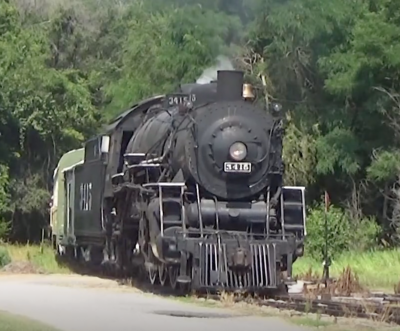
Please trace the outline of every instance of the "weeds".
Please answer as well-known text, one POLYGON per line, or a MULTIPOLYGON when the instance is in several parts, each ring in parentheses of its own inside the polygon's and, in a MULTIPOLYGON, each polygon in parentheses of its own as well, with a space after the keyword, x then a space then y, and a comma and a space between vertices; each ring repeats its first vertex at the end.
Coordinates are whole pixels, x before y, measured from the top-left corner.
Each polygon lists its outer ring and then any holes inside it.
POLYGON ((360 284, 358 275, 354 272, 350 266, 347 266, 342 272, 335 283, 334 282, 334 287, 335 287, 334 291, 336 295, 348 296, 352 294, 353 293, 361 293, 366 291, 365 287, 364 287, 360 284))
POLYGON ((7 249, 5 248, 7 247, 0 246, 0 268, 1 268, 5 266, 11 262, 11 258, 7 249))
POLYGON ((29 273, 30 270, 40 270, 45 273, 62 273, 60 274, 70 273, 68 268, 59 264, 56 259, 54 251, 51 247, 44 245, 32 245, 28 244, 24 245, 13 245, 5 244, 4 248, 7 252, 10 258, 6 270, 10 272, 14 270, 19 273, 29 273), (29 271, 26 272, 20 269, 27 269, 29 271))
MULTIPOLYGON (((330 271, 331 277, 338 278, 346 267, 350 266, 353 273, 357 275, 360 285, 372 290, 393 291, 394 285, 399 283, 400 279, 400 250, 386 250, 384 251, 373 251, 361 253, 346 252, 334 259, 330 271)), ((318 261, 309 257, 302 257, 297 260, 294 265, 294 274, 303 280, 303 276, 309 278, 304 280, 314 280, 321 279, 323 268, 321 261, 318 261)), ((400 283, 399 288, 400 291, 400 283)))

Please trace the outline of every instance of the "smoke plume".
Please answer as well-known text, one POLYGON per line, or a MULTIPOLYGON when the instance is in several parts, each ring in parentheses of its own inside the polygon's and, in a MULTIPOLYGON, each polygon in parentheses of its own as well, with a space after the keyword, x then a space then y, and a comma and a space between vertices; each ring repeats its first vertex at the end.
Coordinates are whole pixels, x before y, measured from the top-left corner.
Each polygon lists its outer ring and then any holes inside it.
POLYGON ((206 84, 212 81, 217 79, 217 71, 222 70, 234 70, 234 68, 232 62, 225 56, 221 55, 217 57, 217 61, 216 65, 213 66, 205 69, 201 75, 197 80, 196 83, 201 84, 206 84))

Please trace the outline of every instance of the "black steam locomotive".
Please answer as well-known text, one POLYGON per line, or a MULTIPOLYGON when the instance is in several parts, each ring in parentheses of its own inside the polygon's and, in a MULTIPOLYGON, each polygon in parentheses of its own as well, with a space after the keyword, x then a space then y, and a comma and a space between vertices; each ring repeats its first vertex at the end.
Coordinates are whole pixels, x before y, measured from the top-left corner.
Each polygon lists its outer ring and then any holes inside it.
POLYGON ((242 290, 256 291, 281 288, 291 283, 292 265, 296 258, 303 254, 303 241, 305 234, 305 208, 304 187, 283 187, 282 139, 284 132, 281 118, 257 107, 243 96, 243 73, 238 71, 219 71, 217 81, 202 85, 196 84, 182 85, 177 93, 154 97, 137 104, 116 119, 105 129, 105 133, 88 141, 83 148, 65 154, 56 169, 51 218, 52 235, 54 246, 60 254, 67 254, 94 264, 112 263, 121 269, 144 270, 151 283, 169 284, 174 288, 242 290))

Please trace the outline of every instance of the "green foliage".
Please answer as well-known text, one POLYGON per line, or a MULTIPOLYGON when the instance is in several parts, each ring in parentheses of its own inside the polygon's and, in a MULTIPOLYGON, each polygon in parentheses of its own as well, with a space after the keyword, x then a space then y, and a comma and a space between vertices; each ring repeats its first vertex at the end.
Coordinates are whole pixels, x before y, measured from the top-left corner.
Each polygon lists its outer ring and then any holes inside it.
POLYGON ((10 263, 11 263, 11 258, 8 251, 5 247, 1 246, 0 247, 0 268, 4 267, 5 266, 10 263))
POLYGON ((367 169, 367 173, 369 178, 376 181, 387 181, 395 179, 399 173, 400 167, 400 151, 395 151, 391 152, 382 150, 375 154, 370 166, 367 169))
POLYGON ((323 137, 317 140, 317 154, 318 158, 317 171, 323 174, 334 173, 336 167, 349 174, 354 174, 359 170, 360 166, 357 154, 360 148, 360 144, 358 143, 357 139, 351 131, 347 129, 343 129, 336 127, 323 137))
POLYGON ((11 223, 6 221, 6 220, 0 218, 0 242, 2 239, 6 239, 10 232, 11 228, 11 223))
MULTIPOLYGON (((8 172, 8 168, 5 166, 0 164, 0 214, 6 212, 8 209, 9 198, 8 185, 9 181, 8 172)), ((1 230, 0 232, 0 238, 1 236, 1 230)))
MULTIPOLYGON (((316 200, 320 191, 327 188, 338 202, 352 206, 352 214, 364 214, 376 219, 386 229, 390 229, 398 197, 391 200, 391 189, 399 175, 398 162, 400 127, 400 99, 397 94, 400 87, 399 81, 400 65, 398 54, 400 46, 399 33, 400 4, 393 0, 354 1, 336 0, 331 1, 313 0, 287 1, 261 0, 257 1, 255 18, 248 31, 248 43, 241 55, 246 58, 251 57, 252 63, 246 67, 250 74, 263 75, 266 82, 265 90, 272 99, 280 100, 296 120, 288 125, 285 139, 284 154, 287 165, 286 179, 290 183, 306 183, 310 193, 309 203, 316 200), (395 91, 390 94, 382 91, 395 91)), ((354 221, 346 216, 343 226, 354 221)), ((354 231, 351 227, 342 231, 354 231)))
POLYGON ((133 68, 121 71, 118 79, 108 87, 108 93, 114 97, 109 109, 113 115, 130 105, 133 100, 138 100, 156 94, 170 92, 181 83, 196 81, 203 69, 213 64, 217 56, 225 51, 226 42, 232 30, 237 30, 240 25, 238 21, 220 13, 216 13, 198 6, 183 6, 179 8, 169 7, 162 11, 152 12, 144 3, 136 2, 131 9, 133 17, 127 23, 128 34, 121 46, 121 60, 123 68, 133 68))
POLYGON ((283 159, 285 163, 285 183, 288 185, 302 185, 306 186, 313 183, 315 180, 315 175, 314 170, 317 163, 316 158, 316 144, 315 139, 312 134, 305 132, 297 127, 294 123, 289 122, 286 128, 284 139, 283 159))
MULTIPOLYGON (((92 86, 87 75, 78 69, 50 67, 48 62, 52 55, 49 45, 48 34, 45 27, 35 25, 25 27, 16 8, 3 2, 1 6, 0 17, 0 82, 0 129, 2 140, 0 147, 1 154, 0 159, 0 217, 11 212, 15 223, 21 222, 25 225, 31 214, 36 218, 45 217, 49 198, 48 179, 60 155, 69 149, 76 147, 95 132, 99 126, 101 115, 94 105, 92 86)), ((2 221, 2 233, 6 230, 2 221)), ((71 48, 66 52, 74 52, 71 48)), ((22 229, 17 225, 14 229, 22 229)))
MULTIPOLYGON (((331 257, 335 257, 347 251, 364 251, 376 247, 377 243, 377 238, 381 230, 374 219, 370 218, 364 218, 357 222, 353 221, 349 218, 348 214, 335 206, 331 206, 327 214, 328 251, 331 257)), ((326 240, 324 207, 322 204, 310 210, 307 219, 307 235, 305 248, 306 254, 318 259, 323 259, 326 240)))

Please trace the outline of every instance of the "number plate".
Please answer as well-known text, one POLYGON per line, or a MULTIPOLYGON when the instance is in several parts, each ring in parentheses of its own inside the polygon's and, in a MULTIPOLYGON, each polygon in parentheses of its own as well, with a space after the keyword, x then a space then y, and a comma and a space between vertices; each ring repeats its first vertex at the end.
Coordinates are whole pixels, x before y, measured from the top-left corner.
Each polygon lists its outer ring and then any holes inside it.
POLYGON ((185 104, 188 102, 196 103, 196 95, 194 94, 168 94, 170 95, 166 95, 165 101, 165 105, 166 107, 170 107, 177 106, 181 104, 185 104))
POLYGON ((228 173, 251 173, 252 165, 250 162, 225 162, 224 165, 224 171, 228 173))

